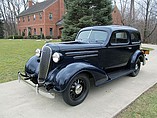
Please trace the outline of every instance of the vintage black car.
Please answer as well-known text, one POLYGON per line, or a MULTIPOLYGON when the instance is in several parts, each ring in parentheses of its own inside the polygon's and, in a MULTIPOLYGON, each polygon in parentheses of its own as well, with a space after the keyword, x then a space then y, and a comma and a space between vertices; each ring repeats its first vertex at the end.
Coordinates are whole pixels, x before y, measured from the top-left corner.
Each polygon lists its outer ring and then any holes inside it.
POLYGON ((24 77, 23 80, 30 80, 35 85, 37 92, 40 88, 44 88, 48 93, 52 93, 49 91, 53 91, 61 93, 65 102, 70 105, 74 106, 79 104, 83 102, 87 95, 91 84, 94 84, 95 86, 99 86, 105 83, 125 75, 129 75, 134 77, 138 75, 139 71, 140 71, 141 63, 145 64, 145 56, 141 50, 140 51, 141 39, 140 34, 138 30, 134 28, 126 26, 119 26, 111 25, 109 26, 97 26, 89 27, 81 29, 78 33, 75 41, 63 43, 46 43, 41 50, 39 49, 36 50, 36 55, 29 59, 25 66, 25 75, 18 71, 19 78, 24 77))

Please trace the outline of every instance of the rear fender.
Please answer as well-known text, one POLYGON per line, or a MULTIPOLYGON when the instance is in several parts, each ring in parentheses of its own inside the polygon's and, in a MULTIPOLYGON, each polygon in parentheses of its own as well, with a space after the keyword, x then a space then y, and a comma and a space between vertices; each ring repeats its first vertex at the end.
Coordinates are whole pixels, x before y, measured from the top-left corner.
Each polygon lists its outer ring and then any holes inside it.
POLYGON ((139 58, 141 62, 143 62, 144 65, 145 61, 144 63, 145 59, 145 58, 143 53, 139 50, 137 50, 133 55, 131 58, 130 65, 131 69, 134 69, 135 67, 136 62, 138 58, 139 58))
POLYGON ((81 73, 87 73, 91 75, 94 80, 95 85, 97 86, 101 84, 107 80, 108 80, 108 77, 106 73, 102 70, 94 66, 87 63, 77 62, 76 63, 72 63, 65 66, 59 69, 56 68, 56 69, 51 72, 50 73, 52 74, 49 74, 48 79, 48 84, 54 84, 55 90, 59 92, 63 92, 66 88, 72 79, 76 76, 81 73))

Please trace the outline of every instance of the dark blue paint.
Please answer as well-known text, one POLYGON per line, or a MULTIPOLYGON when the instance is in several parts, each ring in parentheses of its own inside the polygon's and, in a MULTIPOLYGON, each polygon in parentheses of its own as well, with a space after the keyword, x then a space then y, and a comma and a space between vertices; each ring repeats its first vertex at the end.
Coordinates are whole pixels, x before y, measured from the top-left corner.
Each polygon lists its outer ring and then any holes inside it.
MULTIPOLYGON (((130 65, 131 69, 134 69, 135 68, 135 64, 138 58, 144 59, 144 57, 143 53, 139 50, 137 50, 132 56, 130 65)), ((140 60, 143 62, 145 60, 140 60)))
POLYGON ((46 85, 55 83, 55 89, 59 91, 64 91, 67 86, 67 85, 73 78, 74 77, 78 74, 83 72, 85 73, 89 73, 91 74, 93 78, 95 83, 98 81, 107 81, 108 79, 108 77, 106 73, 100 69, 88 63, 79 62, 73 63, 72 63, 62 67, 60 68, 61 69, 57 68, 51 72, 50 73, 48 76, 48 79, 46 81, 46 85))
POLYGON ((38 57, 34 56, 30 58, 27 62, 25 66, 25 71, 29 74, 36 74, 37 75, 39 71, 39 65, 40 59, 38 57))
MULTIPOLYGON (((97 26, 95 27, 90 27, 80 30, 80 32, 84 30, 103 30, 109 33, 109 36, 107 40, 102 44, 93 44, 75 41, 63 43, 54 44, 50 43, 45 44, 45 46, 51 47, 52 51, 52 55, 54 52, 58 52, 62 54, 61 60, 57 63, 54 63, 52 59, 51 60, 47 78, 46 77, 44 85, 48 90, 50 89, 54 89, 59 92, 61 92, 65 90, 71 80, 80 73, 84 72, 90 74, 90 75, 94 80, 95 87, 113 79, 108 77, 108 72, 124 66, 128 67, 131 69, 129 70, 134 69, 135 63, 138 57, 142 58, 143 60, 143 53, 139 50, 140 46, 140 42, 135 44, 132 44, 130 37, 131 38, 130 32, 138 32, 136 29, 128 27, 112 26, 97 26), (124 45, 111 45, 110 40, 111 36, 112 38, 112 33, 118 31, 122 31, 124 30, 128 33, 129 43, 124 45)), ((37 82, 38 76, 40 63, 40 59, 35 56, 34 56, 30 58, 26 64, 25 70, 26 74, 35 75, 33 79, 37 82)))

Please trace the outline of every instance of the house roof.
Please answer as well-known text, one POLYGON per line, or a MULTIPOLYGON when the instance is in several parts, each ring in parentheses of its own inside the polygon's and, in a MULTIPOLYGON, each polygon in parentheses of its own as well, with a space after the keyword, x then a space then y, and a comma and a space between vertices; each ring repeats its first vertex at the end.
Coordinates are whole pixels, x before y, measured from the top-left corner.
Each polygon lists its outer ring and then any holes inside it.
POLYGON ((43 11, 44 9, 56 1, 57 0, 47 0, 43 2, 37 3, 34 5, 33 5, 26 10, 25 10, 18 15, 18 17, 25 16, 26 15, 33 14, 34 13, 43 11))
POLYGON ((63 20, 62 18, 61 21, 60 19, 57 23, 57 26, 62 26, 64 21, 63 20))

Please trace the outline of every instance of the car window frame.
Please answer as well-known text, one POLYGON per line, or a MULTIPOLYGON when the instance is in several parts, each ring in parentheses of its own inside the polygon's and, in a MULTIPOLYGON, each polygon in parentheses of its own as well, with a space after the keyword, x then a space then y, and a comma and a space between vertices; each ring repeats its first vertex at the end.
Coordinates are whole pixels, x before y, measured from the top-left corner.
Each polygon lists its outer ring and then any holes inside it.
POLYGON ((140 32, 136 31, 131 31, 133 32, 130 32, 130 40, 132 44, 140 44, 141 42, 141 37, 140 32), (131 37, 131 33, 132 34, 134 33, 137 33, 138 34, 140 39, 139 38, 139 42, 133 42, 131 37))
POLYGON ((105 39, 103 43, 88 43, 91 44, 106 44, 106 43, 108 40, 109 36, 109 32, 105 30, 93 29, 88 30, 90 29, 87 30, 83 30, 78 33, 75 40, 78 41, 78 37, 81 32, 86 31, 90 31, 89 37, 90 36, 91 36, 92 31, 100 31, 108 33, 107 34, 106 41, 105 39))
POLYGON ((110 38, 109 42, 110 46, 123 46, 131 44, 130 43, 130 36, 128 31, 124 30, 115 30, 117 31, 113 31, 110 38), (126 43, 111 43, 111 40, 114 34, 115 33, 119 33, 120 32, 125 32, 127 35, 128 42, 126 43))

